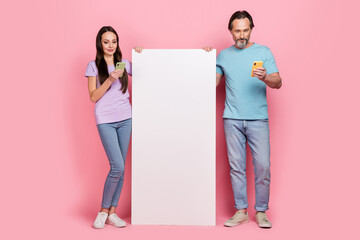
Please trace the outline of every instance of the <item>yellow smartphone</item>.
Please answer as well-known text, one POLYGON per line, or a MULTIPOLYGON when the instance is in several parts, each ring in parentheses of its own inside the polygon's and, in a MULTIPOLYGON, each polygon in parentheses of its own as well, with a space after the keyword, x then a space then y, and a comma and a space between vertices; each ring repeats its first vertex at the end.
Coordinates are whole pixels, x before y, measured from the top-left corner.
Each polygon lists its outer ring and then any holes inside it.
POLYGON ((251 77, 254 77, 253 72, 254 70, 260 67, 263 67, 263 61, 254 61, 253 64, 251 73, 251 77))
MULTIPOLYGON (((125 62, 117 62, 116 65, 115 70, 120 70, 118 69, 123 70, 125 69, 125 62)), ((120 77, 122 77, 123 74, 122 73, 120 77)))

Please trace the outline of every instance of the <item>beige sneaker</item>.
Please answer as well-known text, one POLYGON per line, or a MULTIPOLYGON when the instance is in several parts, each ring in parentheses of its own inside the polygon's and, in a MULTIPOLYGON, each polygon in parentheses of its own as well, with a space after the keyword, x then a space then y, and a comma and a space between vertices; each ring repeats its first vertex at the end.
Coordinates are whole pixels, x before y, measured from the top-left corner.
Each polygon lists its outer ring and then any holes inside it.
POLYGON ((242 210, 238 210, 233 217, 232 217, 224 223, 224 226, 231 227, 239 225, 245 223, 249 222, 249 218, 248 213, 245 214, 242 210))
POLYGON ((271 228, 272 226, 271 222, 269 221, 265 212, 257 212, 255 216, 255 219, 257 223, 260 228, 271 228))

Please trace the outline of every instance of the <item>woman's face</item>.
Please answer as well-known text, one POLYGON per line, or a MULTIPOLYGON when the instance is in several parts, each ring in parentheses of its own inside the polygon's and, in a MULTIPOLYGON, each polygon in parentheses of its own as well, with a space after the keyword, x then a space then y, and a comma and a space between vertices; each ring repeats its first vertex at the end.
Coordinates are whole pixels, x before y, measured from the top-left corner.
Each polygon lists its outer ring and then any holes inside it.
POLYGON ((106 32, 102 34, 101 41, 102 47, 105 55, 107 55, 112 56, 115 52, 117 47, 117 43, 116 36, 113 32, 106 32))

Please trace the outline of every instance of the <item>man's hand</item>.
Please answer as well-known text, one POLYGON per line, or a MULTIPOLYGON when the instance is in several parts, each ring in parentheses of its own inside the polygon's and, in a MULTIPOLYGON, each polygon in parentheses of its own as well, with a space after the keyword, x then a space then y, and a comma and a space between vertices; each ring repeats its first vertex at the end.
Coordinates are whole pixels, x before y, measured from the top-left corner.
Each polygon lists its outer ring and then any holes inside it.
POLYGON ((266 69, 262 67, 261 67, 254 69, 253 74, 256 77, 260 80, 263 81, 265 81, 266 75, 266 69))
POLYGON ((253 71, 253 75, 265 83, 268 87, 273 88, 279 89, 282 85, 282 80, 278 72, 272 73, 273 74, 268 74, 266 73, 266 69, 262 67, 259 67, 253 71))
POLYGON ((208 52, 212 51, 214 48, 209 46, 205 47, 202 48, 202 49, 208 52))

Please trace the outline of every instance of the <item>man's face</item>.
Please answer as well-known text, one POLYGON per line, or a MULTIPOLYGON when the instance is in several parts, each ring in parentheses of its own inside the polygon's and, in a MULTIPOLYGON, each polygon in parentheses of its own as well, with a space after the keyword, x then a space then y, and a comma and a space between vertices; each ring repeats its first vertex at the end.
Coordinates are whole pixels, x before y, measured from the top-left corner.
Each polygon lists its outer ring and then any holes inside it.
POLYGON ((232 35, 236 47, 240 49, 246 48, 247 45, 249 41, 251 33, 250 24, 250 22, 248 18, 243 18, 245 19, 237 19, 233 20, 232 25, 232 30, 230 31, 232 35))

